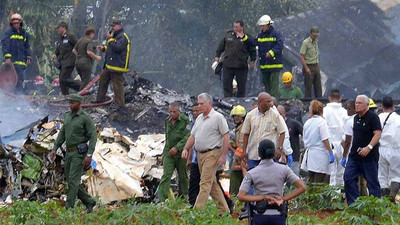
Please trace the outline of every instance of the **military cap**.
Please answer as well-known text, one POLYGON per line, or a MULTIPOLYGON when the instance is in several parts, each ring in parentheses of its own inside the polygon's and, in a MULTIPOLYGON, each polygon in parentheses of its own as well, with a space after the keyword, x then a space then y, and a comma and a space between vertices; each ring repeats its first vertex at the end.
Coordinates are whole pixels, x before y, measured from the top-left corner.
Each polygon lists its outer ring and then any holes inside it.
POLYGON ((68 28, 68 23, 64 21, 60 21, 57 26, 56 28, 62 27, 67 28, 68 28))
POLYGON ((110 26, 120 25, 123 23, 121 21, 117 19, 113 19, 110 23, 110 26))
POLYGON ((310 29, 310 33, 313 34, 319 35, 319 28, 315 26, 314 26, 310 29))
POLYGON ((83 101, 83 97, 77 94, 71 94, 70 96, 69 94, 68 100, 71 101, 77 102, 81 102, 83 101))

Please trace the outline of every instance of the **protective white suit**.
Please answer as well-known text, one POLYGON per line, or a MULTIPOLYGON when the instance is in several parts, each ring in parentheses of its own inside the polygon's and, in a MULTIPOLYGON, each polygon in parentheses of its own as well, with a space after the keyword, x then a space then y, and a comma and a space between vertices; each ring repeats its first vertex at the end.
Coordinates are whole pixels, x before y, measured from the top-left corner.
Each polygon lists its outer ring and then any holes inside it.
POLYGON ((330 185, 343 185, 344 183, 343 179, 344 169, 340 163, 343 155, 343 148, 341 142, 343 138, 344 132, 344 125, 348 117, 347 115, 347 111, 342 107, 341 103, 332 102, 327 104, 323 111, 323 116, 327 122, 330 136, 329 142, 333 145, 333 153, 335 157, 335 161, 332 166, 332 170, 330 178, 330 185))
POLYGON ((384 127, 384 123, 389 114, 390 113, 384 112, 379 115, 381 123, 382 128, 383 128, 380 141, 379 154, 380 154, 379 161, 378 177, 381 188, 389 188, 391 182, 400 182, 400 124, 400 116, 395 112, 392 113, 387 120, 384 127))

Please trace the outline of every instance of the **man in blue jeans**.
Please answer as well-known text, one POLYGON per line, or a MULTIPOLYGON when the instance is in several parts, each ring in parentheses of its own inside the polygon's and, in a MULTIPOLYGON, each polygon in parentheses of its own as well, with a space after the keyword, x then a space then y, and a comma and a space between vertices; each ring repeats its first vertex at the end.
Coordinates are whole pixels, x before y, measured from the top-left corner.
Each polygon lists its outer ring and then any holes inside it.
POLYGON ((346 166, 344 174, 345 192, 348 205, 351 205, 360 195, 357 184, 358 178, 362 174, 367 181, 367 185, 370 195, 381 198, 381 191, 378 179, 379 142, 381 135, 381 124, 378 116, 369 109, 369 98, 364 95, 359 95, 356 99, 355 106, 357 115, 354 117, 353 132, 353 140, 347 164, 346 161, 347 152, 344 153, 344 157, 341 164, 346 166))

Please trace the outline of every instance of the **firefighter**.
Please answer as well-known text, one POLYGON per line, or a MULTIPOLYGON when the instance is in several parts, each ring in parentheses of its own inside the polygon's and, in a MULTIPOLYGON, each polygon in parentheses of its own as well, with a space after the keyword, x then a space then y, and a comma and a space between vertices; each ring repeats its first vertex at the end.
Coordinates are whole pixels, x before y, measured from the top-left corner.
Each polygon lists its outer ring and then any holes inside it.
POLYGON ((18 76, 18 80, 15 92, 20 92, 23 90, 24 72, 26 68, 27 64, 31 63, 30 39, 29 35, 23 27, 23 23, 22 16, 16 13, 11 16, 10 21, 10 27, 5 33, 2 39, 2 49, 5 59, 5 63, 11 63, 14 65, 16 72, 18 76))
POLYGON ((104 102, 106 95, 109 83, 112 82, 115 97, 115 101, 118 107, 122 109, 125 105, 124 88, 124 80, 123 73, 129 72, 130 46, 130 40, 129 36, 125 33, 120 20, 115 19, 110 22, 111 31, 106 33, 107 39, 107 44, 104 46, 98 46, 98 49, 106 53, 105 58, 105 67, 101 73, 99 83, 99 89, 97 94, 97 98, 96 102, 104 102))
POLYGON ((245 160, 245 153, 243 149, 243 133, 241 133, 242 128, 243 124, 246 114, 246 109, 240 105, 236 105, 231 111, 231 115, 233 118, 235 125, 235 130, 234 128, 235 136, 235 140, 231 146, 234 151, 234 155, 232 163, 232 171, 230 175, 230 184, 229 191, 230 195, 238 195, 239 187, 243 179, 242 168, 242 161, 245 160))
POLYGON ((279 100, 279 77, 280 71, 283 67, 283 56, 282 52, 284 43, 283 44, 283 39, 279 31, 275 30, 275 28, 271 25, 274 23, 268 15, 264 15, 258 20, 257 25, 261 27, 261 31, 256 38, 251 38, 244 34, 240 34, 241 37, 243 37, 242 41, 247 44, 251 46, 258 46, 258 53, 260 57, 260 68, 262 72, 262 81, 265 87, 265 91, 271 95, 277 97, 279 100))

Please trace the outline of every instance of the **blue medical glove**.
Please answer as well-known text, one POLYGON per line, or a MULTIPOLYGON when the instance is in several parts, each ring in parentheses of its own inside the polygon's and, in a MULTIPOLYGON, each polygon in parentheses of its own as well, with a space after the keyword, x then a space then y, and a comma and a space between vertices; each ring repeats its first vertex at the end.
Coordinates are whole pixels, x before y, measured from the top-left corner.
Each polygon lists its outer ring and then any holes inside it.
POLYGON ((333 152, 330 152, 329 156, 330 154, 330 163, 333 163, 335 159, 334 154, 333 156, 333 152))
POLYGON ((341 164, 345 169, 346 162, 346 158, 342 158, 341 163, 341 164))
POLYGON ((291 164, 292 166, 293 160, 292 154, 291 154, 287 156, 287 164, 290 168, 291 164))

